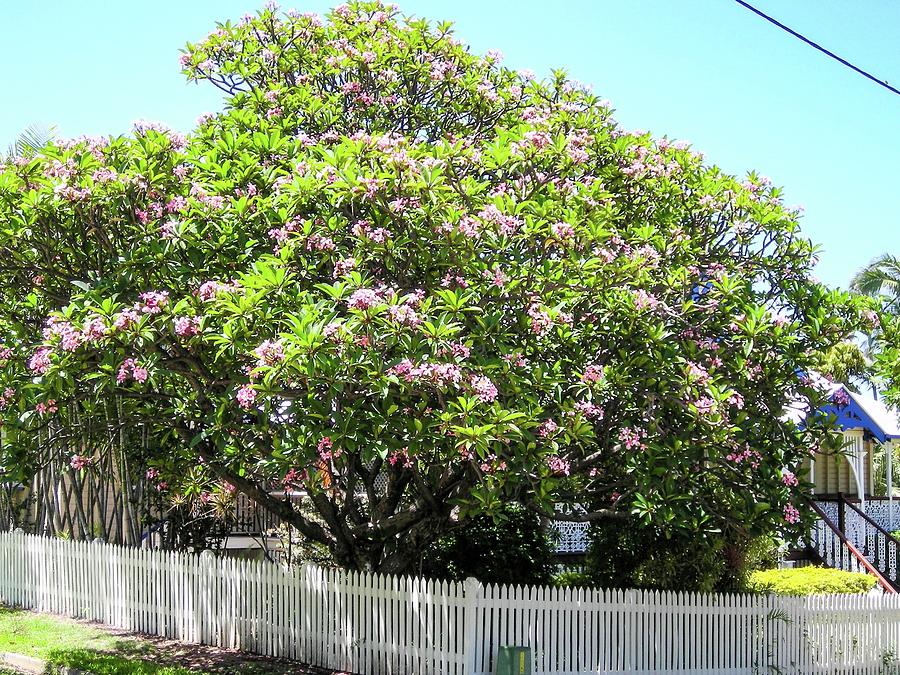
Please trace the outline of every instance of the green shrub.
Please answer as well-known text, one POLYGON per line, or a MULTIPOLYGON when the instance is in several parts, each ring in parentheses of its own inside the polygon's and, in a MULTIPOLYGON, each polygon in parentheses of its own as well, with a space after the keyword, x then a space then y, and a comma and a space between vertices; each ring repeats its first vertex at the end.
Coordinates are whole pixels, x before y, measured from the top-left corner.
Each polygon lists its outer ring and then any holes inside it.
POLYGON ((867 574, 841 571, 836 569, 808 566, 796 568, 763 570, 754 572, 750 575, 749 590, 762 593, 772 593, 780 595, 846 594, 865 593, 873 589, 876 582, 875 577, 867 574))
POLYGON ((715 590, 727 592, 744 592, 748 590, 750 575, 754 572, 760 570, 767 570, 778 566, 780 541, 771 536, 761 536, 754 538, 733 537, 723 545, 723 555, 725 559, 725 569, 723 575, 716 584, 715 590))
POLYGON ((592 542, 585 559, 587 574, 595 585, 608 588, 643 588, 663 590, 683 590, 709 592, 716 589, 726 570, 726 561, 723 551, 723 539, 715 537, 668 537, 658 528, 635 526, 625 527, 618 523, 597 522, 591 528, 592 542))
POLYGON ((552 582, 555 587, 588 587, 593 585, 593 582, 589 575, 581 571, 568 570, 560 572, 553 576, 552 582))
POLYGON ((777 563, 780 542, 772 536, 751 537, 745 532, 732 530, 726 534, 714 533, 694 537, 668 536, 661 529, 634 524, 627 526, 600 522, 591 525, 592 543, 585 560, 585 572, 592 585, 615 588, 641 588, 678 591, 721 592, 743 592, 748 590, 749 577, 754 570, 773 568, 777 563))
POLYGON ((544 584, 551 583, 555 550, 554 543, 543 527, 538 516, 517 503, 503 505, 496 519, 486 515, 478 516, 451 533, 439 539, 436 544, 426 551, 422 559, 421 572, 430 577, 460 581, 472 576, 484 583, 544 584))

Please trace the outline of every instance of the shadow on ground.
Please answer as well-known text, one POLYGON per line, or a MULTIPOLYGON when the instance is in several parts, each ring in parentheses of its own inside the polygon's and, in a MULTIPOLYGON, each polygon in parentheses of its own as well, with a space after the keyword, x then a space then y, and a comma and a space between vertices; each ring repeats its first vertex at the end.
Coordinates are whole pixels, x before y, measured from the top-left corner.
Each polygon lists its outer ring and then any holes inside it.
MULTIPOLYGON (((239 651, 186 643, 111 627, 95 622, 0 607, 0 650, 21 653, 46 660, 52 673, 61 665, 99 675, 215 675, 226 674, 269 675, 340 675, 333 672, 282 659, 269 658, 239 651)), ((7 675, 9 669, 0 668, 0 675, 7 675)))
POLYGON ((90 672, 95 675, 215 675, 230 673, 238 673, 250 675, 309 675, 329 672, 294 663, 228 650, 212 650, 207 647, 185 644, 141 635, 140 640, 122 639, 115 642, 112 652, 89 649, 64 649, 51 652, 47 659, 49 672, 55 672, 60 665, 90 672))

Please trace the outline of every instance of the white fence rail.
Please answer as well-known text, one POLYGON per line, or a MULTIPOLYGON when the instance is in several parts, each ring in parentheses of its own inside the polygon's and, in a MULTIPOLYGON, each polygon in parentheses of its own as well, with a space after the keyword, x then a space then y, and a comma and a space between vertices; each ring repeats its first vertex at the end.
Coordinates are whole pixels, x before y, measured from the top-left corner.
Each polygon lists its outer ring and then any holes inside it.
POLYGON ((535 675, 586 673, 895 673, 900 638, 900 601, 899 597, 841 596, 809 598, 484 586, 473 581, 460 584, 334 571, 311 567, 293 570, 264 562, 251 562, 50 539, 14 533, 0 534, 0 603, 100 621, 113 626, 184 640, 296 659, 320 666, 362 673, 491 673, 500 645, 530 645, 535 675))

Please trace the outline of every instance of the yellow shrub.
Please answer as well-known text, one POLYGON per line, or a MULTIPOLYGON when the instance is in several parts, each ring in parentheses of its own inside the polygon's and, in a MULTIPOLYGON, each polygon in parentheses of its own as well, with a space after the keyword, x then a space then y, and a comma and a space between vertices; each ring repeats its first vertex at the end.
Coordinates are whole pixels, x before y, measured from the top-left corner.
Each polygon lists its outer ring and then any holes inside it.
POLYGON ((867 593, 876 585, 876 577, 863 573, 847 572, 830 568, 808 566, 798 568, 755 571, 750 575, 749 588, 752 592, 771 593, 782 595, 845 594, 867 593))

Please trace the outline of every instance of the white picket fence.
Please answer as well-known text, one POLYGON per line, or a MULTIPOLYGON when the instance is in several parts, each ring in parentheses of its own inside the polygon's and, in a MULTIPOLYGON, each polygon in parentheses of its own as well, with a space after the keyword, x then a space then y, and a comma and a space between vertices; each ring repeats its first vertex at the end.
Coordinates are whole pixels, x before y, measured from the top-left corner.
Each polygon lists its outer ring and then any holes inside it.
POLYGON ((15 533, 0 533, 0 603, 98 621, 121 628, 177 639, 289 658, 324 667, 360 673, 492 673, 500 645, 531 646, 535 675, 587 673, 896 673, 900 631, 900 601, 897 596, 830 596, 803 598, 498 586, 483 586, 473 580, 458 584, 312 568, 290 569, 270 564, 50 539, 15 533))

